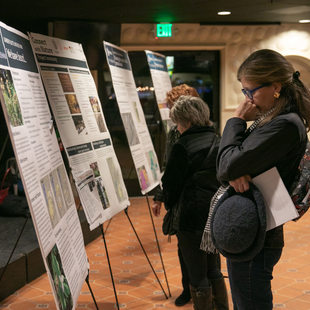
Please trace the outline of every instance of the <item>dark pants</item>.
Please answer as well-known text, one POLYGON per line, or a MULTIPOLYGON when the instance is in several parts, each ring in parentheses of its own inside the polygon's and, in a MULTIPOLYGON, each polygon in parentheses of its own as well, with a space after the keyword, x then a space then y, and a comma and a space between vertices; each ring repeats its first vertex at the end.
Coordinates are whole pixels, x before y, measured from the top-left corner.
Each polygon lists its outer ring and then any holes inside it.
POLYGON ((234 310, 271 310, 273 307, 273 298, 271 288, 271 284, 273 268, 279 260, 283 249, 278 249, 264 248, 253 260, 245 262, 237 262, 227 259, 227 264, 232 297, 234 306, 234 310))
POLYGON ((182 255, 182 253, 180 249, 179 242, 178 245, 178 254, 180 266, 181 267, 182 281, 183 290, 190 294, 189 279, 188 271, 182 255))
POLYGON ((185 270, 187 271, 189 282, 194 288, 205 288, 211 285, 209 279, 218 279, 222 277, 218 262, 218 254, 208 254, 204 251, 200 250, 200 246, 202 234, 203 233, 187 232, 182 231, 177 233, 178 242, 178 246, 181 253, 181 257, 180 261, 182 272, 185 270), (185 268, 182 269, 182 264, 181 259, 183 261, 185 268))

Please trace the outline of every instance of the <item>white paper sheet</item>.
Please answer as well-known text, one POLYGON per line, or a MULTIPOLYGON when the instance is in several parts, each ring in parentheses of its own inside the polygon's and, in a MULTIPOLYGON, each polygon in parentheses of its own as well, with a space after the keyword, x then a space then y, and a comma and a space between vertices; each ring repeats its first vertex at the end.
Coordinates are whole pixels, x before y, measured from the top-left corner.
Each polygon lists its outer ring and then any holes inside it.
POLYGON ((170 110, 167 105, 166 98, 167 92, 171 90, 172 86, 167 67, 166 62, 166 58, 164 55, 151 51, 145 50, 146 55, 149 66, 153 84, 157 103, 163 124, 167 134, 171 128, 174 124, 170 118, 170 110))
POLYGON ((115 154, 111 137, 105 121, 95 82, 88 67, 87 61, 81 44, 35 33, 30 33, 31 43, 49 100, 72 172, 91 231, 130 205, 128 195, 122 175, 121 169, 115 154), (91 181, 94 187, 89 183, 89 191, 82 189, 80 176, 88 173, 90 168, 93 172, 94 180, 91 181))
POLYGON ((142 194, 146 194, 156 187, 160 181, 160 169, 156 153, 154 147, 147 125, 145 117, 140 100, 132 71, 129 57, 126 51, 108 42, 103 42, 111 75, 113 86, 128 142, 130 150, 136 170, 142 194))
POLYGON ((83 239, 83 235, 69 181, 51 120, 51 116, 44 90, 28 38, 25 34, 0 22, 0 99, 18 166, 30 211, 43 259, 53 292, 57 309, 75 309, 79 295, 88 273, 89 267, 83 239))
POLYGON ((252 179, 253 182, 261 192, 265 200, 266 206, 267 227, 266 229, 267 231, 285 223, 298 217, 298 213, 283 182, 276 168, 275 167, 267 171, 252 179))

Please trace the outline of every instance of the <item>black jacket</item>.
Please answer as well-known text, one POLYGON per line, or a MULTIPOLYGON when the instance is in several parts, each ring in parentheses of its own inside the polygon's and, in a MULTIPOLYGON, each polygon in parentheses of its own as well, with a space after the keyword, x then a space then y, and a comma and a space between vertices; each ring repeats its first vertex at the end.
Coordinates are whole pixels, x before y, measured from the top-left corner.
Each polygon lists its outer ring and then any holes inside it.
MULTIPOLYGON (((245 133, 246 129, 246 122, 239 118, 232 118, 227 121, 221 141, 217 159, 218 177, 221 183, 226 184, 230 181, 247 174, 249 174, 252 178, 268 170, 273 167, 277 168, 286 188, 290 191, 294 178, 297 173, 298 166, 303 154, 304 154, 307 140, 306 129, 298 115, 295 113, 287 113, 278 116, 262 126, 255 129, 248 135, 245 133)), ((283 228, 281 226, 267 232, 265 243, 265 247, 282 247, 284 243, 283 240, 283 228)))
POLYGON ((203 231, 208 215, 211 198, 219 187, 219 183, 216 178, 216 157, 218 149, 218 139, 216 139, 215 146, 208 162, 203 162, 209 151, 215 136, 214 127, 201 127, 193 126, 182 134, 177 142, 173 145, 162 180, 165 206, 168 210, 178 204, 180 209, 179 226, 179 230, 192 231, 203 231))

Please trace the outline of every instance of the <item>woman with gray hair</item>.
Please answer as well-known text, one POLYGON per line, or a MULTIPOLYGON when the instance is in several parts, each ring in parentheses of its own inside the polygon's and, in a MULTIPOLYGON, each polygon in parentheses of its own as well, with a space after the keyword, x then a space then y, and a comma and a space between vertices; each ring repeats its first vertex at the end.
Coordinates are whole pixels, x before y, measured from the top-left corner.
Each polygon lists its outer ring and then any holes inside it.
POLYGON ((179 140, 173 145, 162 180, 165 206, 167 210, 173 210, 174 217, 173 226, 176 231, 178 242, 189 276, 191 294, 195 310, 220 309, 228 309, 227 293, 224 280, 218 264, 218 254, 208 254, 200 249, 200 242, 209 211, 209 205, 212 197, 219 186, 216 176, 216 157, 218 149, 218 140, 212 123, 209 118, 210 112, 206 103, 200 98, 189 96, 181 96, 170 110, 171 120, 177 125, 177 129, 181 134, 179 140))
MULTIPOLYGON (((178 246, 178 256, 182 275, 181 279, 182 285, 182 291, 180 295, 175 299, 175 305, 179 307, 183 306, 188 303, 191 299, 188 273, 180 250, 178 246)), ((174 87, 166 93, 166 102, 169 109, 171 109, 180 96, 187 96, 200 97, 196 89, 186 84, 181 84, 174 87)), ((166 142, 165 155, 163 164, 162 169, 165 170, 166 164, 173 145, 179 140, 180 134, 175 125, 170 128, 168 133, 166 142)), ((162 189, 159 185, 155 190, 153 201, 152 209, 154 216, 159 216, 163 201, 164 202, 162 189)))

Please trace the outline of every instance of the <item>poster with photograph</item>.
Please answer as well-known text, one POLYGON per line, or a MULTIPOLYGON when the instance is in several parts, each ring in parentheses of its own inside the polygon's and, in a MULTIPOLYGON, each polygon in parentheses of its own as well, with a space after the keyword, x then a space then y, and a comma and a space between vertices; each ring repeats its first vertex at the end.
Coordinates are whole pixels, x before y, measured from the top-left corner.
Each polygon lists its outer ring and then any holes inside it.
POLYGON ((130 204, 118 161, 113 146, 110 134, 106 125, 95 83, 88 67, 87 61, 81 44, 30 32, 29 36, 35 56, 62 141, 68 157, 69 163, 76 186, 90 229, 94 229, 124 209, 130 204), (113 163, 113 172, 110 168, 111 159, 113 163))
POLYGON ((169 113, 169 109, 166 102, 166 93, 172 89, 171 79, 170 79, 166 63, 166 58, 164 55, 147 50, 145 50, 146 55, 150 70, 152 80, 155 92, 157 103, 160 113, 161 117, 166 133, 168 133, 170 129, 173 125, 173 123, 170 118, 169 113))
POLYGON ((84 244, 83 236, 69 180, 60 151, 43 86, 28 37, 24 34, 0 22, 0 94, 1 104, 8 128, 9 133, 17 162, 42 255, 54 294, 57 309, 64 310, 74 309, 82 287, 88 273, 88 264, 84 244))
POLYGON ((147 126, 141 104, 138 96, 129 58, 127 52, 114 45, 107 42, 104 42, 105 51, 111 74, 113 86, 127 138, 128 142, 135 166, 142 194, 147 193, 159 184, 160 180, 160 171, 157 158, 147 126))

